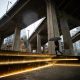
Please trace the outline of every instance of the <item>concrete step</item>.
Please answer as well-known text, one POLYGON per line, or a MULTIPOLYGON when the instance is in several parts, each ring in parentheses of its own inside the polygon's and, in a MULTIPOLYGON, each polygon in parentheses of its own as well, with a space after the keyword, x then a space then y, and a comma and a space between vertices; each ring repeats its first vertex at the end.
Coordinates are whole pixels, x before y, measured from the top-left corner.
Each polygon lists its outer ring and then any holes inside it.
POLYGON ((19 59, 15 60, 17 59, 12 59, 0 60, 0 65, 4 65, 17 64, 24 64, 28 63, 41 62, 50 62, 63 63, 69 63, 67 64, 71 63, 69 64, 74 63, 80 63, 80 60, 76 59, 78 58, 59 58, 61 59, 57 58, 53 58, 55 59, 49 58, 40 59, 36 58, 38 59, 19 59))
POLYGON ((31 54, 26 53, 22 53, 21 51, 21 53, 9 52, 10 53, 6 52, 0 52, 0 78, 3 77, 9 76, 17 74, 24 72, 32 71, 40 68, 45 68, 47 66, 53 66, 58 65, 56 66, 64 65, 64 64, 68 65, 71 64, 69 65, 77 64, 75 65, 80 66, 80 62, 79 58, 78 58, 74 56, 57 56, 50 54, 35 54, 29 53, 31 54))
POLYGON ((44 62, 49 62, 54 61, 50 58, 45 58, 47 59, 40 59, 28 60, 14 60, 10 61, 12 60, 7 61, 9 60, 4 61, 0 61, 0 66, 3 65, 7 65, 20 64, 24 64, 31 63, 44 62))
POLYGON ((15 56, 19 57, 17 56, 29 57, 53 57, 53 55, 49 54, 32 54, 34 53, 30 54, 26 54, 22 53, 23 54, 18 54, 10 53, 12 54, 6 53, 0 53, 0 56, 15 56))
POLYGON ((38 53, 34 53, 26 52, 14 51, 0 51, 0 56, 33 56, 37 57, 35 56, 39 57, 37 56, 42 57, 47 57, 50 56, 48 57, 52 56, 52 54, 48 54, 38 53))
POLYGON ((46 56, 43 57, 39 56, 41 57, 37 56, 36 57, 34 56, 0 56, 0 61, 19 61, 23 60, 21 61, 26 60, 42 60, 47 59, 51 59, 53 57, 44 57, 46 56))
POLYGON ((44 60, 45 61, 23 62, 23 61, 22 62, 19 62, 16 64, 16 63, 14 63, 12 64, 12 63, 6 64, 4 65, 4 64, 0 65, 0 78, 4 77, 11 76, 11 75, 19 74, 24 72, 30 72, 30 71, 33 71, 38 69, 40 69, 51 66, 55 67, 55 66, 70 66, 71 67, 71 66, 74 66, 74 67, 77 66, 80 67, 80 62, 79 63, 77 59, 74 60, 74 59, 72 60, 72 59, 67 59, 67 60, 65 59, 63 60, 63 59, 60 59, 60 60, 59 59, 44 60), (68 61, 66 62, 66 61, 68 61), (22 62, 23 62, 23 63, 22 62))
POLYGON ((52 58, 51 60, 52 56, 48 54, 35 54, 29 53, 31 54, 20 52, 21 53, 17 52, 19 53, 15 52, 0 52, 0 77, 6 76, 7 75, 11 75, 15 73, 19 72, 19 73, 26 70, 27 71, 34 70, 34 69, 39 67, 44 66, 51 63, 52 62, 52 58))
POLYGON ((7 65, 0 65, 0 78, 3 77, 9 76, 17 74, 24 72, 28 72, 39 68, 40 67, 42 67, 48 65, 48 63, 44 62, 35 62, 33 63, 18 64, 14 64, 10 65, 11 64, 7 65))

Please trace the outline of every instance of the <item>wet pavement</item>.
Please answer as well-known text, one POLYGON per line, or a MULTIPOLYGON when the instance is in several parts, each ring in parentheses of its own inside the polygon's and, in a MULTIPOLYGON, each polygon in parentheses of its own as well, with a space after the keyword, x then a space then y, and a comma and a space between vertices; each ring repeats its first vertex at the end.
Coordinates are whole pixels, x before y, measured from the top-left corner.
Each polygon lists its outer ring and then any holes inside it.
POLYGON ((54 66, 46 68, 43 69, 30 72, 16 75, 7 77, 5 78, 0 78, 0 80, 80 80, 80 67, 78 66, 79 67, 75 66, 77 67, 69 66, 54 66))

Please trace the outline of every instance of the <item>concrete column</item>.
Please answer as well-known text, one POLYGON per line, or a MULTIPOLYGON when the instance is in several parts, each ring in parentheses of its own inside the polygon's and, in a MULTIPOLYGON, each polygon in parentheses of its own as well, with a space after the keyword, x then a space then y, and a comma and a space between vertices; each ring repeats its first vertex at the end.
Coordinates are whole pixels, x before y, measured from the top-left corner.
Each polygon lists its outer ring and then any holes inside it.
POLYGON ((73 51, 73 45, 72 40, 70 34, 70 32, 67 20, 66 19, 63 15, 60 19, 60 23, 61 29, 63 35, 64 45, 64 49, 67 50, 68 50, 69 54, 70 55, 72 55, 73 51), (70 51, 71 52, 69 52, 69 51, 70 51))
POLYGON ((62 47, 61 40, 59 40, 59 49, 62 53, 63 50, 62 47))
POLYGON ((2 45, 3 44, 4 38, 0 38, 0 50, 2 45))
POLYGON ((19 51, 20 49, 20 28, 16 27, 15 30, 14 36, 13 47, 14 52, 15 51, 19 51))
POLYGON ((54 6, 52 0, 46 0, 47 6, 47 21, 48 35, 48 49, 49 53, 51 53, 55 54, 55 46, 54 41, 49 41, 50 38, 59 37, 59 33, 58 24, 56 13, 55 8, 55 4, 54 6))
POLYGON ((31 43, 29 43, 28 48, 29 52, 32 52, 31 43))
POLYGON ((43 53, 45 53, 45 45, 43 45, 43 53))
POLYGON ((41 38, 39 34, 37 34, 37 53, 41 53, 41 38))

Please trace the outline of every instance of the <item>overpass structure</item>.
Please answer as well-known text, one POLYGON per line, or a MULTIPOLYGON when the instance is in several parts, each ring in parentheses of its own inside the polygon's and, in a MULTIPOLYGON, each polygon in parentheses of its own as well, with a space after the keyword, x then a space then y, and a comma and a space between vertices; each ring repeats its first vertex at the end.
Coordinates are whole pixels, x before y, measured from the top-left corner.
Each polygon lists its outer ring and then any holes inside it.
MULTIPOLYGON (((46 16, 47 18, 46 22, 45 23, 45 27, 47 27, 47 34, 48 36, 46 40, 48 41, 49 47, 48 45, 49 53, 55 53, 55 48, 54 43, 53 41, 49 41, 50 38, 59 37, 60 37, 60 33, 61 34, 63 35, 64 43, 64 48, 66 49, 70 49, 71 51, 70 50, 70 55, 73 55, 73 49, 71 37, 69 31, 71 29, 76 27, 80 25, 80 17, 79 2, 74 0, 68 0, 70 1, 64 0, 57 0, 59 1, 53 0, 38 0, 40 1, 36 0, 19 0, 13 8, 0 20, 0 46, 2 43, 4 38, 14 33, 15 35, 13 45, 13 50, 17 51, 18 50, 19 50, 20 33, 20 31, 23 27, 24 28, 32 23, 36 21, 42 17, 46 16)), ((43 30, 42 36, 45 37, 44 32, 43 30)), ((44 40, 42 44, 46 42, 44 40)), ((37 43, 40 44, 40 43, 41 42, 37 43)), ((39 35, 38 37, 40 37, 39 35)), ((45 30, 46 32, 46 29, 45 30)))
MULTIPOLYGON (((29 41, 31 48, 30 47, 31 51, 33 50, 37 50, 38 53, 41 53, 41 46, 43 46, 43 49, 45 45, 48 41, 48 35, 47 31, 46 18, 41 24, 34 32, 31 36, 30 35, 29 41)), ((78 32, 74 35, 71 37, 72 41, 72 43, 76 42, 76 41, 80 40, 80 31, 78 32)), ((60 36, 62 34, 61 31, 60 32, 60 36)), ((60 30, 60 28, 58 29, 60 30)), ((70 28, 71 28, 71 27, 70 26, 70 28)))
POLYGON ((72 37, 72 41, 74 42, 80 40, 80 31, 78 32, 72 37))

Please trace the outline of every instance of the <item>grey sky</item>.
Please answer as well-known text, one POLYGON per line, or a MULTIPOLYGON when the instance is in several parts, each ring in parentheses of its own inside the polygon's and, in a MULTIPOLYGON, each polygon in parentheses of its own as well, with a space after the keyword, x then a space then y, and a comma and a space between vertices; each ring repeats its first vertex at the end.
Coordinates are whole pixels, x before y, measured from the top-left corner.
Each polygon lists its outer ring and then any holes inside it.
POLYGON ((11 6, 13 6, 15 2, 16 2, 17 0, 0 0, 0 19, 6 13, 6 10, 7 10, 7 5, 8 5, 8 11, 11 8, 11 6), (8 5, 8 1, 9 1, 9 5, 8 5), (12 2, 10 3, 10 2, 12 2), (11 3, 13 3, 11 4, 11 3))

